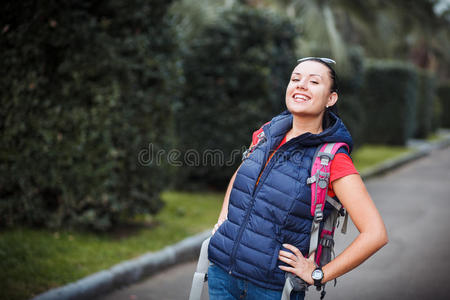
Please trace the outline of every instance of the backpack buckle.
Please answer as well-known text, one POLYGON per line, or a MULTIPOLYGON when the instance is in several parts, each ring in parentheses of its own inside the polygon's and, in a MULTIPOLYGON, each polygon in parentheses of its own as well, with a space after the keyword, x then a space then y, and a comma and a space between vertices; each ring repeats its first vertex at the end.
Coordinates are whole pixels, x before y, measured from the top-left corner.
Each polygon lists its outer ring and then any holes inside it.
POLYGON ((334 241, 332 237, 331 236, 327 236, 325 235, 320 241, 320 243, 323 247, 330 248, 334 246, 334 241))
POLYGON ((314 217, 314 222, 316 222, 317 223, 322 221, 324 216, 323 213, 322 208, 322 204, 318 204, 316 207, 314 217))
POLYGON ((250 149, 247 149, 243 152, 242 157, 242 161, 243 161, 247 158, 250 153, 250 149))
POLYGON ((321 165, 326 166, 328 166, 329 162, 334 158, 334 155, 330 153, 324 152, 319 152, 318 156, 320 159, 321 165))

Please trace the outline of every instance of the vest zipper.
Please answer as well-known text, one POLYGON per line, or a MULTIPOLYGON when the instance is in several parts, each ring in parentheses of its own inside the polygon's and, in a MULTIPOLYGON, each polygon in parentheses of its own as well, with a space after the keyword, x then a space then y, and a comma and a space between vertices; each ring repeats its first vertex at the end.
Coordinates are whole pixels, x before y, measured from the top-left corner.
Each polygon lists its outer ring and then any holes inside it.
MULTIPOLYGON (((252 198, 248 209, 247 210, 242 226, 241 226, 231 254, 230 261, 231 262, 230 267, 229 274, 232 274, 233 268, 235 264, 235 257, 237 250, 239 244, 244 230, 247 225, 250 214, 253 209, 256 195, 259 190, 264 182, 271 169, 277 160, 276 152, 270 161, 269 161, 268 165, 264 168, 265 163, 262 164, 264 169, 262 171, 261 177, 258 184, 254 189, 252 194, 252 198)), ((265 155, 265 161, 267 161, 269 150, 265 155)), ((270 142, 269 138, 267 142, 270 142)))

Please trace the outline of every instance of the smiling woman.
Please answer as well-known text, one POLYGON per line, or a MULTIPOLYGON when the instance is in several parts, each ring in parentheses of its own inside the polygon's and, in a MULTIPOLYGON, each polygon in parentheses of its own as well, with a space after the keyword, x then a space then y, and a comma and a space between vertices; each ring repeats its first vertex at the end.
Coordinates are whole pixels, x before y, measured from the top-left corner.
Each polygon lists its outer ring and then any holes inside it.
MULTIPOLYGON (((291 79, 287 87, 286 94, 286 106, 291 113, 297 116, 294 120, 303 124, 307 124, 315 128, 305 128, 298 126, 301 130, 305 130, 314 133, 318 133, 323 131, 322 121, 323 119, 324 109, 332 106, 338 101, 338 95, 334 88, 333 80, 329 74, 330 72, 328 67, 314 60, 307 60, 297 65, 292 74, 291 79)), ((294 132, 295 136, 299 135, 294 132)))
MULTIPOLYGON (((291 273, 307 285, 315 284, 318 289, 323 289, 325 283, 353 269, 387 243, 387 234, 382 220, 349 156, 352 149, 351 136, 333 109, 338 99, 336 74, 330 64, 335 62, 329 59, 309 57, 301 60, 293 70, 286 92, 285 102, 287 110, 266 123, 254 134, 251 149, 230 181, 219 217, 209 244, 208 255, 211 263, 208 273, 210 299, 281 299, 286 274, 291 273), (311 215, 311 188, 308 181, 315 153, 324 143, 342 143, 346 145, 338 150, 331 164, 327 195, 345 206, 360 234, 346 250, 333 260, 323 265, 315 256, 314 246, 310 250, 310 238, 315 214, 311 215)), ((305 290, 298 289, 288 296, 292 299, 305 299, 305 290)), ((327 202, 323 211, 325 217, 332 212, 327 202)))

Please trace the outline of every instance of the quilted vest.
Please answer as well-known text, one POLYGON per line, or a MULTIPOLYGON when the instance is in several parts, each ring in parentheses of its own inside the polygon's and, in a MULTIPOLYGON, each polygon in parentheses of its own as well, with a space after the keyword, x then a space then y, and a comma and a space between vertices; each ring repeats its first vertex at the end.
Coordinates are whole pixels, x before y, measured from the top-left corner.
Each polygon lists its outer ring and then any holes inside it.
MULTIPOLYGON (((310 174, 314 154, 318 145, 327 142, 343 142, 352 147, 351 136, 340 119, 332 113, 332 125, 319 134, 306 133, 292 139, 279 148, 264 169, 264 167, 270 154, 279 144, 292 125, 292 115, 287 110, 271 120, 263 128, 267 141, 256 147, 242 163, 237 173, 230 196, 228 211, 228 218, 211 238, 208 253, 209 260, 230 274, 249 281, 259 286, 277 290, 282 290, 285 280, 285 273, 277 267, 283 263, 277 259, 280 250, 289 251, 281 245, 287 242, 299 248, 303 255, 307 255, 309 248, 309 242, 312 217, 310 212, 311 200, 311 190, 306 182, 310 174), (257 185, 257 178, 261 175, 257 185)), ((331 206, 325 206, 325 216, 331 212, 331 206)), ((342 149, 338 152, 346 152, 342 149)))

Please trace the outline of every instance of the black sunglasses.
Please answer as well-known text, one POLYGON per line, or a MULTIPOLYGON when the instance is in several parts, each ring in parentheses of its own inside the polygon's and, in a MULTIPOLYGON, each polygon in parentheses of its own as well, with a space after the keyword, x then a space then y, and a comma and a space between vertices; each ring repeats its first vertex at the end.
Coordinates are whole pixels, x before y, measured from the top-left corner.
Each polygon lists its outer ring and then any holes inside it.
POLYGON ((296 61, 299 63, 309 60, 319 60, 325 63, 330 64, 336 64, 336 63, 333 59, 321 57, 307 57, 299 59, 296 61))

